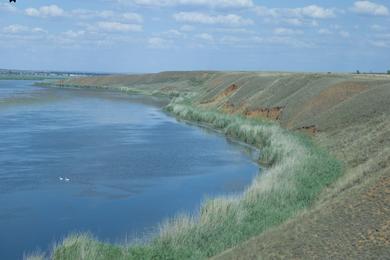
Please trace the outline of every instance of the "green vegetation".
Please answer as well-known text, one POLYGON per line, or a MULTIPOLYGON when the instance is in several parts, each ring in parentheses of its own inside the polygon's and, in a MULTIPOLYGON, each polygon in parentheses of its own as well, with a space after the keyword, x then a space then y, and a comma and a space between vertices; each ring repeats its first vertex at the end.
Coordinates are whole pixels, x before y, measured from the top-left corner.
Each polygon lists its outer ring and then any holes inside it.
POLYGON ((390 70, 387 70, 387 74, 389 74, 390 76, 390 70))
POLYGON ((293 134, 273 123, 247 119, 243 117, 223 114, 217 111, 204 110, 191 106, 178 97, 167 107, 168 111, 180 118, 191 121, 209 125, 222 131, 227 135, 263 149, 259 161, 269 166, 264 172, 255 179, 250 187, 240 196, 215 198, 205 201, 201 207, 199 216, 182 215, 168 221, 161 225, 159 233, 148 243, 141 243, 128 246, 116 246, 98 242, 90 236, 82 234, 68 237, 53 250, 52 258, 59 259, 201 259, 215 255, 256 235, 271 227, 279 224, 296 214, 301 210, 311 205, 321 190, 335 180, 341 173, 340 164, 306 138, 300 135, 293 134))

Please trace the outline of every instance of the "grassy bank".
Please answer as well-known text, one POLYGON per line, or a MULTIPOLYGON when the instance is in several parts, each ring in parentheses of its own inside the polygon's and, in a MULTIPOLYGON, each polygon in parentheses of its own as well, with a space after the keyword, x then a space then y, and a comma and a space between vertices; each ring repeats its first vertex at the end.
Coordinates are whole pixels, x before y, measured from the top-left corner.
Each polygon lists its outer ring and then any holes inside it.
POLYGON ((201 259, 215 255, 289 219, 303 209, 311 206, 320 192, 341 175, 341 165, 327 153, 312 143, 307 137, 290 132, 271 122, 245 118, 239 115, 230 115, 211 109, 202 109, 193 105, 188 101, 178 98, 165 108, 176 117, 190 121, 209 125, 214 128, 220 130, 228 136, 260 148, 262 152, 258 162, 267 166, 263 173, 255 178, 252 183, 241 195, 232 197, 221 197, 205 201, 201 207, 199 216, 185 215, 178 216, 161 224, 159 233, 150 241, 146 243, 134 243, 130 245, 112 245, 100 242, 85 234, 74 235, 67 238, 56 246, 53 250, 50 257, 56 259, 201 259))
POLYGON ((43 81, 34 83, 35 86, 52 88, 54 87, 58 88, 71 89, 85 89, 99 91, 103 91, 118 92, 125 93, 131 95, 138 95, 169 98, 174 98, 180 96, 179 92, 175 91, 164 92, 157 90, 144 89, 140 88, 124 86, 114 86, 106 85, 102 86, 90 85, 65 84, 58 84, 57 81, 52 81, 46 80, 48 81, 43 81))

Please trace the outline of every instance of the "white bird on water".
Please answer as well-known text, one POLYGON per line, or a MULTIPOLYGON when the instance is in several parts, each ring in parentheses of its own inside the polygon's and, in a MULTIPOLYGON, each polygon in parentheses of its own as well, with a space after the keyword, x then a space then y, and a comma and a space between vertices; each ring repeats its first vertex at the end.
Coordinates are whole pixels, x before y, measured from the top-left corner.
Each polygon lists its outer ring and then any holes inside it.
POLYGON ((58 179, 61 181, 70 182, 70 178, 66 177, 59 177, 58 179))

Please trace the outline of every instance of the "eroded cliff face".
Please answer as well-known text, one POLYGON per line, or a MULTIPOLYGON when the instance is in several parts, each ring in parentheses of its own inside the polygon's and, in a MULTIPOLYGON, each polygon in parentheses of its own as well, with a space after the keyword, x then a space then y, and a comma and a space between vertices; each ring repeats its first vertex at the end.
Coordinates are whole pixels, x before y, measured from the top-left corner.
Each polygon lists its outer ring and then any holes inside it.
POLYGON ((329 131, 359 122, 368 118, 379 116, 384 113, 390 113, 389 94, 387 90, 390 86, 390 77, 385 75, 377 76, 368 75, 364 77, 355 75, 331 74, 282 74, 252 73, 232 73, 215 75, 205 83, 199 96, 195 103, 206 108, 217 109, 226 113, 239 114, 253 118, 259 118, 269 120, 278 121, 283 127, 304 132, 312 135, 322 131, 329 131))
POLYGON ((286 128, 306 132, 312 135, 321 132, 328 132, 388 113, 390 114, 390 76, 384 75, 321 74, 297 73, 267 73, 245 72, 167 72, 155 74, 131 75, 123 75, 74 79, 60 82, 61 85, 95 86, 109 88, 127 88, 152 92, 157 92, 168 95, 172 93, 186 93, 190 94, 193 105, 208 109, 216 109, 226 113, 237 114, 250 117, 276 121, 286 128))
POLYGON ((282 115, 282 113, 285 107, 270 107, 272 108, 264 107, 266 108, 262 108, 252 109, 253 110, 246 109, 244 115, 251 118, 261 118, 278 121, 279 120, 281 119, 282 115))

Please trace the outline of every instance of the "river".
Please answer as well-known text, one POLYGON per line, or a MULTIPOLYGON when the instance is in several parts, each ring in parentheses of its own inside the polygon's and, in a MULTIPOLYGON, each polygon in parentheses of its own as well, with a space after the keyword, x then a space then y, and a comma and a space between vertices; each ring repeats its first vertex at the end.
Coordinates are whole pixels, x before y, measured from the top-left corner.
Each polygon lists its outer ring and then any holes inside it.
POLYGON ((242 192, 258 172, 258 166, 250 156, 257 152, 228 140, 222 135, 179 122, 162 111, 163 101, 154 98, 128 95, 124 93, 71 89, 45 88, 34 86, 32 81, 6 81, 0 81, 0 259, 21 259, 24 253, 50 250, 54 243, 74 232, 89 232, 103 241, 122 243, 137 237, 146 237, 156 231, 159 223, 182 212, 195 213, 202 200, 209 197, 242 192))

